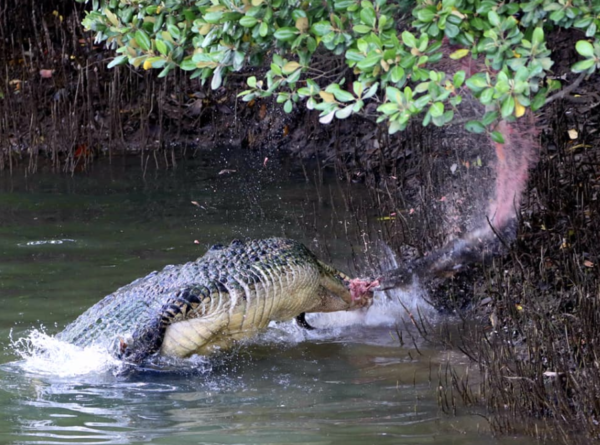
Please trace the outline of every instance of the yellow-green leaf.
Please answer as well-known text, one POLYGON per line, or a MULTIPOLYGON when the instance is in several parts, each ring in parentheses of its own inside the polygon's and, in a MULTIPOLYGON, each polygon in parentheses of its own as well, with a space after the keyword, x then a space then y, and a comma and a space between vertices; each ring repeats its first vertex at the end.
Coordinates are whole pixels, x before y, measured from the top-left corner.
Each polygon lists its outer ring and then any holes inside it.
POLYGON ((116 15, 117 14, 115 14, 107 8, 104 11, 104 13, 109 20, 113 25, 114 26, 119 27, 120 25, 120 23, 116 15))
POLYGON ((332 103, 335 102, 335 98, 333 94, 324 91, 320 91, 319 94, 321 98, 322 98, 324 102, 332 103))
POLYGON ((515 116, 518 118, 524 115, 526 110, 526 109, 516 98, 515 101, 515 116))
POLYGON ((463 58, 469 54, 469 50, 467 49, 460 49, 450 54, 449 57, 454 60, 458 60, 463 58))
POLYGON ((299 63, 294 61, 291 61, 287 63, 282 67, 282 72, 287 75, 292 73, 302 66, 299 63))
POLYGON ((309 27, 308 17, 301 17, 296 20, 295 25, 295 26, 299 31, 303 33, 307 31, 309 27))

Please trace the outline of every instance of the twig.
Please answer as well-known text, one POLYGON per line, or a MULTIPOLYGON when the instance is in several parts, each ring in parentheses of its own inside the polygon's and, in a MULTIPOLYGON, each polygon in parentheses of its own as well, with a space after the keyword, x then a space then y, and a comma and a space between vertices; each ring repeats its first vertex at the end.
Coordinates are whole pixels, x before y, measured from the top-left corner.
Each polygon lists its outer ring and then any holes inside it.
POLYGON ((551 96, 546 99, 545 104, 546 105, 550 103, 555 100, 563 98, 572 91, 577 88, 586 76, 586 72, 580 74, 578 78, 570 85, 559 92, 551 96))

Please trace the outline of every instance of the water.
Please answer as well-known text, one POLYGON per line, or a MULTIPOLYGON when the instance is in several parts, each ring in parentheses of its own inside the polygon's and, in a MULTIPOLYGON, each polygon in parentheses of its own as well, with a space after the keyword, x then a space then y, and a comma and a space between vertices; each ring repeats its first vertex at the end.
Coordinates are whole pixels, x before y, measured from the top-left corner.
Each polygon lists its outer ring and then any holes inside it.
MULTIPOLYGON (((246 237, 289 236, 302 241, 338 267, 355 272, 355 259, 365 253, 364 218, 376 220, 377 212, 370 208, 366 190, 359 185, 339 185, 329 177, 323 186, 315 186, 314 173, 289 172, 285 162, 271 156, 265 167, 263 157, 224 152, 180 165, 176 171, 147 172, 145 178, 135 162, 119 159, 111 166, 98 164, 92 173, 75 177, 44 175, 0 179, 0 349, 0 443, 33 444, 127 444, 131 443, 200 444, 474 444, 492 440, 482 416, 467 412, 455 417, 441 413, 436 400, 437 368, 448 362, 465 367, 466 358, 423 343, 402 345, 394 331, 405 310, 396 302, 378 296, 376 305, 366 313, 314 315, 308 320, 320 329, 307 332, 290 323, 273 324, 268 331, 231 352, 210 359, 172 360, 141 372, 118 374, 119 364, 102 350, 84 350, 55 341, 52 336, 89 306, 118 287, 167 264, 179 264, 201 255, 210 244, 246 237), (237 171, 219 174, 224 169, 237 171)), ((417 294, 400 295, 412 310, 422 303, 417 294)), ((527 444, 528 439, 508 438, 496 443, 527 444)))

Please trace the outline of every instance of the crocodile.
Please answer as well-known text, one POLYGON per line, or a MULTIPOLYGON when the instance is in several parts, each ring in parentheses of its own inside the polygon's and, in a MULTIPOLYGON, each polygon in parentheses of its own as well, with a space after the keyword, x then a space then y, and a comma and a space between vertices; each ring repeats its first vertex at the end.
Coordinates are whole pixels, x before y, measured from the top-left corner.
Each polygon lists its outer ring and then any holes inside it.
POLYGON ((160 355, 184 358, 196 354, 210 354, 216 350, 231 347, 236 341, 250 337, 267 327, 271 321, 283 321, 298 318, 299 324, 308 327, 304 318, 304 313, 341 311, 366 307, 371 304, 373 295, 371 281, 352 278, 322 262, 303 244, 289 239, 271 238, 247 241, 234 240, 228 246, 214 245, 200 259, 180 265, 171 265, 132 282, 109 295, 90 308, 58 334, 59 339, 80 346, 100 345, 106 347, 119 358, 130 363, 140 363, 151 356, 160 355))

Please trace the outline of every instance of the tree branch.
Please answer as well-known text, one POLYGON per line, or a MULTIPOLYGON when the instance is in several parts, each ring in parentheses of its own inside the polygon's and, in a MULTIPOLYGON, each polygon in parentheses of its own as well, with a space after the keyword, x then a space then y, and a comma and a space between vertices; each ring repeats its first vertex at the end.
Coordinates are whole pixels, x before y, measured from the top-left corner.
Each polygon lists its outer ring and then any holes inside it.
POLYGON ((579 86, 586 76, 586 72, 582 72, 579 76, 573 83, 559 92, 547 98, 544 104, 545 106, 555 100, 563 98, 568 94, 579 86))

